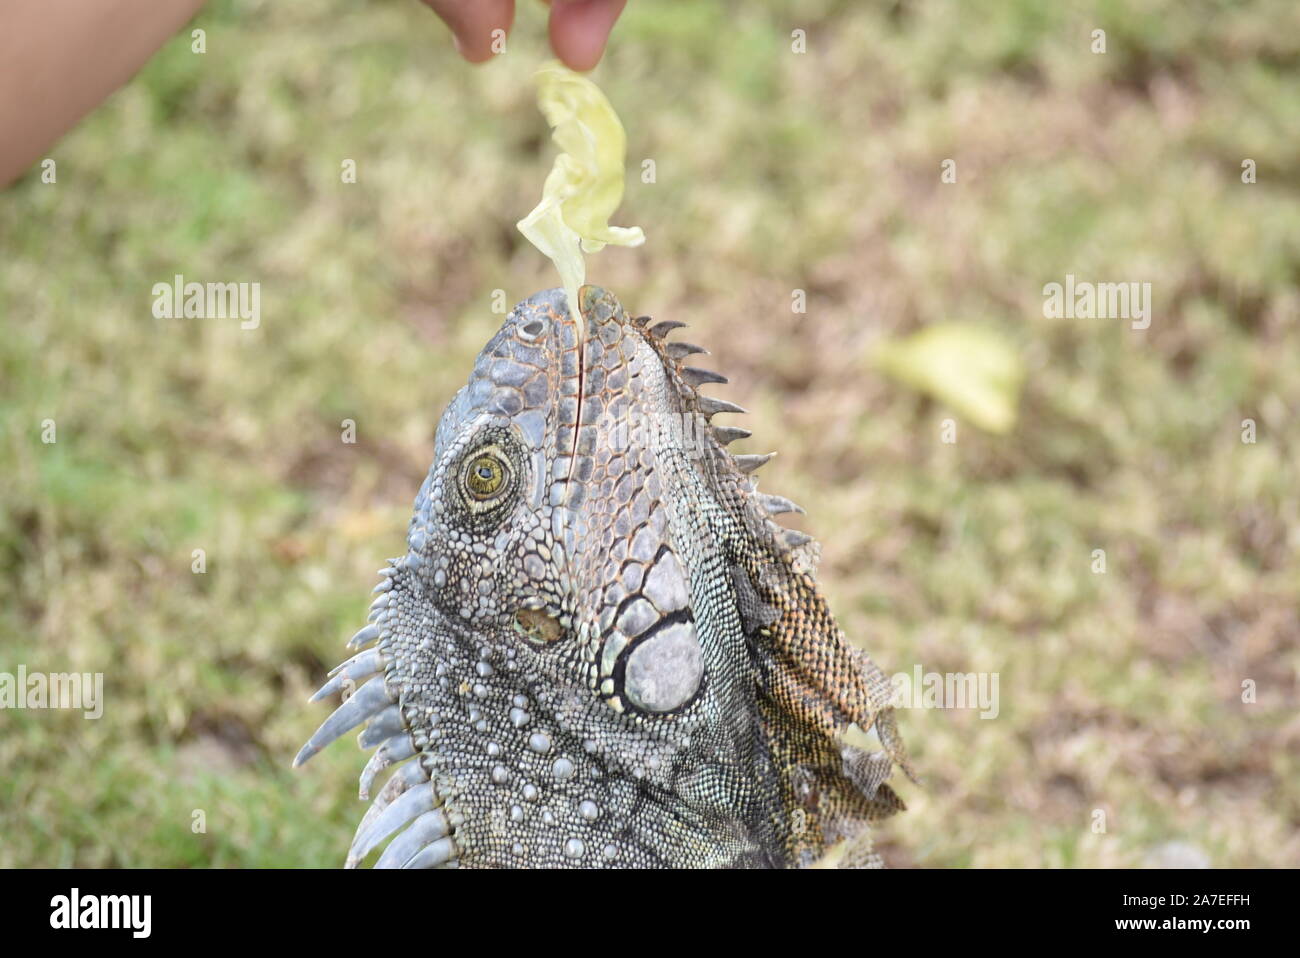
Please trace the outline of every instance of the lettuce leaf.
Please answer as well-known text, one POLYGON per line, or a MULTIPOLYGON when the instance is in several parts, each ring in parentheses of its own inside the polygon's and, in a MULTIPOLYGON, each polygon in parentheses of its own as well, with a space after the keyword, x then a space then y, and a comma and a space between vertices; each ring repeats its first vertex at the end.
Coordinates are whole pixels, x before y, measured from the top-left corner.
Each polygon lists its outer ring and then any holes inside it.
POLYGON ((646 239, 641 229, 610 226, 608 221, 623 197, 626 140, 623 128, 610 102, 592 81, 552 60, 537 71, 539 107, 553 130, 553 140, 561 150, 544 184, 542 200, 517 226, 524 236, 556 265, 568 298, 571 316, 582 326, 577 292, 585 280, 585 253, 595 253, 608 244, 637 247, 646 239))

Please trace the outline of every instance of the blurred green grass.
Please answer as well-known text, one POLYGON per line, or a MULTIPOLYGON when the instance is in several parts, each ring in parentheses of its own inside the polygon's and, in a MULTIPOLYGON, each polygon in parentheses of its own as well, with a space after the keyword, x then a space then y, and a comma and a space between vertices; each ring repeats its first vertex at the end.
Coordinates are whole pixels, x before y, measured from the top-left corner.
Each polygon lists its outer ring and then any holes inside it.
MULTIPOLYGON (((648 245, 595 256, 588 273, 635 310, 690 322, 750 415, 747 451, 780 450, 763 484, 811 507, 803 526, 823 540, 822 578, 844 629, 887 669, 1000 672, 1001 715, 909 710, 901 723, 929 787, 903 789, 912 810, 885 825, 880 839, 890 863, 940 866, 1143 865, 1168 841, 1192 842, 1218 866, 1300 863, 1298 380, 1300 9, 1290 3, 819 2, 783 5, 631 3, 597 79, 625 119, 632 176, 618 222, 644 226, 648 245), (961 424, 957 444, 938 441, 946 409, 881 377, 869 360, 875 344, 948 319, 986 323, 1015 344, 1029 371, 1016 430, 998 438, 961 424), (1043 318, 1041 287, 1065 277, 1154 283, 1153 324, 1043 318), (808 54, 789 52, 793 28, 808 31, 808 54), (939 183, 943 159, 957 160, 958 183, 939 183), (1107 30, 1108 53, 1088 51, 1094 28, 1107 30), (807 315, 790 312, 794 288, 808 291, 807 315), (1257 444, 1239 441, 1244 418, 1258 422, 1257 444), (656 183, 635 176, 644 157, 656 160, 656 183), (1257 161, 1258 183, 1240 183, 1245 157, 1257 161), (1258 703, 1241 704, 1242 680, 1257 682, 1258 703), (1095 548, 1107 550, 1107 574, 1090 572, 1095 548), (1107 812, 1107 832, 1092 833, 1093 809, 1107 812)), ((374 568, 402 547, 410 502, 429 462, 435 420, 501 319, 489 309, 496 288, 512 303, 556 280, 512 225, 535 203, 553 155, 527 77, 546 54, 539 10, 523 6, 506 56, 479 70, 456 61, 440 26, 415 2, 321 3, 307 11, 256 0, 216 0, 193 25, 208 30, 204 56, 181 33, 123 90, 54 149, 56 185, 31 174, 0 198, 0 670, 104 671, 107 701, 101 721, 58 712, 0 712, 0 866, 338 865, 362 806, 355 798, 361 753, 331 748, 297 774, 287 764, 326 711, 304 703, 364 615, 374 568), (151 287, 179 273, 192 280, 261 282, 263 323, 153 319, 151 287), (356 420, 358 443, 340 442, 341 420, 356 420), (58 443, 40 443, 44 419, 57 421, 58 443), (341 183, 340 163, 351 158, 359 182, 341 183), (207 574, 190 572, 196 548, 207 552, 207 574)))

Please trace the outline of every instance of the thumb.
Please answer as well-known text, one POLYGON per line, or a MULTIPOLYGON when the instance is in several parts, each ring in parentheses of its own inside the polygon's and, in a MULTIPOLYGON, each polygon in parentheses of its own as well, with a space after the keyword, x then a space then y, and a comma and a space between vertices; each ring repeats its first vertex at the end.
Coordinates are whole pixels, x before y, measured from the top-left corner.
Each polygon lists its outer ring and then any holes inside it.
POLYGON ((599 62, 614 24, 626 5, 626 0, 553 0, 549 26, 550 43, 557 56, 570 68, 581 71, 591 70, 599 62))

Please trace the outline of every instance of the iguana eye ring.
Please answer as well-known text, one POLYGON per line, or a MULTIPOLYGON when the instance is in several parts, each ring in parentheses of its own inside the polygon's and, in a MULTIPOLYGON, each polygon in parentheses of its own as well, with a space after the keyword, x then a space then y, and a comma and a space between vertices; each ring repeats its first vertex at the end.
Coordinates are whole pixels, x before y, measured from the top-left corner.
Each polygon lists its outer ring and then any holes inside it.
POLYGON ((460 474, 461 486, 472 507, 482 508, 495 502, 509 489, 511 476, 509 462, 498 446, 483 447, 465 458, 460 474))

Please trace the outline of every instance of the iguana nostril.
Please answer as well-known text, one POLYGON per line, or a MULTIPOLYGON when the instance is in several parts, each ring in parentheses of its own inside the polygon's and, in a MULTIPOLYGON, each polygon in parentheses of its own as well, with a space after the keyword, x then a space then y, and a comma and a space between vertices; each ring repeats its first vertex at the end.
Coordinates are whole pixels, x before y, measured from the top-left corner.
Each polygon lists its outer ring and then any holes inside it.
POLYGON ((520 329, 521 333, 527 338, 534 339, 540 336, 543 332, 545 328, 545 324, 540 320, 533 320, 523 325, 520 329))
POLYGON ((563 629, 558 621, 541 610, 527 609, 519 609, 515 614, 516 627, 526 638, 535 643, 546 644, 556 641, 562 637, 563 629))

